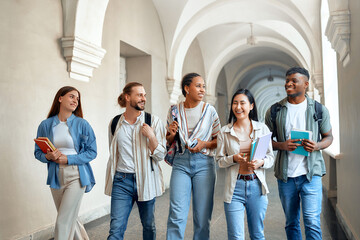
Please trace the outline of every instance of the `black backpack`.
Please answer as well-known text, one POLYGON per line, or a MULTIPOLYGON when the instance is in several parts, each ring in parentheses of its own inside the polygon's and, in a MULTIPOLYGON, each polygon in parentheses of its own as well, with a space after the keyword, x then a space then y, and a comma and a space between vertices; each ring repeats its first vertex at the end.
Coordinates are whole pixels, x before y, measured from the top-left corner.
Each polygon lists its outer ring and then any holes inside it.
MULTIPOLYGON (((280 103, 277 102, 271 106, 270 112, 271 116, 271 121, 273 126, 273 130, 272 137, 276 137, 278 139, 277 135, 277 131, 276 120, 277 112, 280 111, 281 107, 282 107, 280 103)), ((320 142, 321 140, 320 128, 322 120, 322 106, 319 102, 315 101, 315 112, 313 116, 314 120, 318 122, 318 136, 317 141, 320 142)))
MULTIPOLYGON (((116 128, 118 122, 122 114, 118 114, 120 115, 115 116, 112 121, 111 125, 111 129, 112 135, 114 135, 116 128)), ((145 113, 145 123, 150 126, 151 126, 151 114, 146 112, 145 113)), ((154 171, 153 166, 152 157, 150 157, 151 165, 151 170, 154 171)))

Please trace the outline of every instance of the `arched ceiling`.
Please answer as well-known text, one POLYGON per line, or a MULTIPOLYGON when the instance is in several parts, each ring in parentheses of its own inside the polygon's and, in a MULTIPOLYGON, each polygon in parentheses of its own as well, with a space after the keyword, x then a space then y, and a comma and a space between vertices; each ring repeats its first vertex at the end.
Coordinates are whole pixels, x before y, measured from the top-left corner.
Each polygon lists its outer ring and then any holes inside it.
MULTIPOLYGON (((312 73, 322 72, 321 51, 320 0, 227 0, 152 0, 158 12, 163 29, 168 58, 168 77, 177 81, 181 80, 183 62, 190 44, 196 39, 200 47, 202 53, 209 95, 216 96, 216 84, 220 81, 226 81, 228 95, 232 94, 235 88, 242 86, 253 88, 267 85, 267 89, 278 89, 280 82, 284 80, 284 73, 288 67, 296 65, 304 66, 312 73), (269 68, 273 69, 276 81, 270 83, 266 81, 265 76, 269 73, 269 68), (255 45, 248 44, 248 38, 251 34, 251 28, 252 24, 255 45), (219 78, 221 70, 225 72, 225 79, 219 78)), ((277 97, 271 98, 267 100, 273 100, 277 97)))

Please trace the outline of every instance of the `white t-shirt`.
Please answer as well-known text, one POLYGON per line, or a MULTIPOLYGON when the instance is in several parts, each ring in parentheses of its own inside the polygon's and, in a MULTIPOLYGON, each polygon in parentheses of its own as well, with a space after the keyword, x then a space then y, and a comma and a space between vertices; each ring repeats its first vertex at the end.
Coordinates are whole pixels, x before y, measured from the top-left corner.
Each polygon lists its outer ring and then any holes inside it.
MULTIPOLYGON (((288 109, 286 119, 286 124, 285 128, 286 134, 286 139, 290 139, 290 133, 292 129, 306 130, 306 119, 307 99, 305 99, 302 103, 298 104, 292 104, 287 101, 287 107, 288 109)), ((297 177, 308 173, 307 162, 305 156, 297 154, 293 154, 292 152, 288 152, 288 168, 287 177, 297 177)))
POLYGON ((67 125, 67 122, 63 122, 59 121, 61 122, 53 128, 53 142, 56 148, 63 154, 67 156, 68 155, 72 155, 77 154, 77 153, 74 146, 74 142, 70 134, 69 129, 67 125))
POLYGON ((189 134, 191 135, 196 125, 199 121, 201 117, 203 106, 205 104, 204 102, 200 102, 196 107, 192 108, 185 108, 185 111, 188 128, 189 134))
POLYGON ((141 115, 139 116, 134 124, 130 124, 124 119, 122 124, 117 132, 117 135, 119 158, 117 165, 116 171, 127 173, 135 173, 135 166, 133 158, 133 132, 135 128, 136 123, 140 120, 140 116, 143 114, 139 114, 141 115))

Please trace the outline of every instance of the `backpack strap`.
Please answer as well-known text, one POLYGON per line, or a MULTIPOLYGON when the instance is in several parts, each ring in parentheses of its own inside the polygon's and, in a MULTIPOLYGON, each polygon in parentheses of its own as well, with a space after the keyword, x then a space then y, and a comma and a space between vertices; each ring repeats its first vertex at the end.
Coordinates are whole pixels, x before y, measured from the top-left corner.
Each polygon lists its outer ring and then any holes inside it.
MULTIPOLYGON (((147 112, 145 112, 145 123, 151 127, 151 114, 147 112)), ((152 158, 150 155, 151 170, 154 171, 152 158)))
MULTIPOLYGON (((177 105, 173 105, 171 106, 171 110, 173 113, 172 118, 173 116, 173 121, 179 122, 178 119, 178 109, 177 105)), ((177 131, 175 136, 174 141, 177 141, 178 152, 181 153, 183 153, 182 146, 181 147, 181 142, 180 138, 179 131, 177 131)), ((205 107, 205 104, 204 105, 205 107)))
POLYGON ((318 123, 318 135, 317 142, 320 142, 321 138, 320 127, 321 127, 322 119, 322 104, 318 103, 320 102, 315 101, 315 112, 313 116, 315 121, 319 122, 318 123))
MULTIPOLYGON (((120 115, 115 116, 112 121, 111 125, 111 129, 112 135, 114 135, 116 128, 118 122, 122 114, 118 114, 120 115)), ((145 113, 145 123, 149 125, 150 127, 151 125, 151 114, 146 112, 145 113)))
POLYGON ((112 121, 111 125, 111 129, 112 135, 114 135, 116 128, 118 122, 122 114, 118 114, 120 115, 115 116, 112 121))
POLYGON ((277 133, 277 129, 276 120, 277 112, 280 111, 281 107, 281 104, 277 102, 278 103, 273 104, 271 107, 270 112, 271 116, 271 120, 273 127, 272 139, 274 137, 276 137, 278 141, 277 133))
MULTIPOLYGON (((118 114, 120 115, 115 116, 112 121, 111 125, 111 129, 112 135, 114 135, 116 128, 118 122, 122 114, 118 114)), ((145 123, 149 125, 150 127, 151 125, 151 114, 146 112, 145 113, 145 123)), ((150 157, 151 165, 151 170, 154 171, 152 157, 150 157)))
POLYGON ((151 114, 147 112, 145 112, 145 123, 151 127, 151 114))
MULTIPOLYGON (((321 139, 320 127, 322 122, 322 104, 318 103, 320 102, 315 101, 315 112, 313 116, 314 120, 318 122, 318 136, 317 141, 319 142, 321 139)), ((271 120, 273 127, 273 132, 272 137, 276 137, 277 139, 277 129, 276 120, 277 112, 281 109, 281 105, 278 103, 276 103, 271 106, 270 114, 271 112, 271 120)))

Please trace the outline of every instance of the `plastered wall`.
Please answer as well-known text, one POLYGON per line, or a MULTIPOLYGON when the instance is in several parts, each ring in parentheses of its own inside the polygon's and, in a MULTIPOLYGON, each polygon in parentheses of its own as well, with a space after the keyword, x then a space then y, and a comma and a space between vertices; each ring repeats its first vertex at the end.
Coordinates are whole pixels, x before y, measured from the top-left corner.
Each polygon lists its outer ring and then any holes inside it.
POLYGON ((354 239, 360 239, 360 210, 359 206, 360 198, 360 193, 358 184, 360 181, 360 173, 359 148, 360 138, 359 127, 360 111, 359 107, 360 97, 359 93, 360 85, 360 73, 359 69, 360 63, 360 31, 358 24, 360 21, 360 15, 356 13, 360 10, 360 3, 356 0, 349 0, 349 8, 351 11, 351 19, 350 62, 347 67, 342 67, 342 63, 338 62, 339 106, 340 134, 340 146, 341 158, 337 163, 337 192, 338 200, 337 207, 338 213, 342 219, 348 226, 353 235, 354 239))
MULTIPOLYGON (((46 179, 47 174, 46 165, 36 160, 33 155, 34 145, 33 141, 39 123, 46 117, 56 91, 64 85, 72 85, 79 89, 82 95, 84 118, 88 120, 96 133, 98 148, 98 157, 91 163, 97 183, 92 191, 84 196, 80 213, 84 220, 90 220, 108 212, 110 197, 103 195, 106 165, 108 157, 107 127, 111 118, 120 111, 116 100, 123 86, 120 82, 120 39, 152 55, 151 72, 152 83, 147 83, 148 91, 161 88, 161 93, 152 94, 150 100, 152 112, 164 120, 169 105, 163 104, 169 101, 166 90, 166 67, 165 50, 162 32, 158 17, 151 1, 144 0, 134 1, 109 1, 104 23, 102 46, 107 52, 100 67, 94 70, 93 76, 89 83, 70 79, 66 70, 66 64, 59 41, 63 34, 61 1, 0 1, 0 29, 2 33, 0 40, 0 113, 1 150, 0 185, 0 239, 29 239, 31 235, 51 228, 55 221, 56 211, 46 179), (152 107, 162 102, 162 108, 152 107)), ((165 175, 169 178, 171 169, 164 166, 165 175)))

